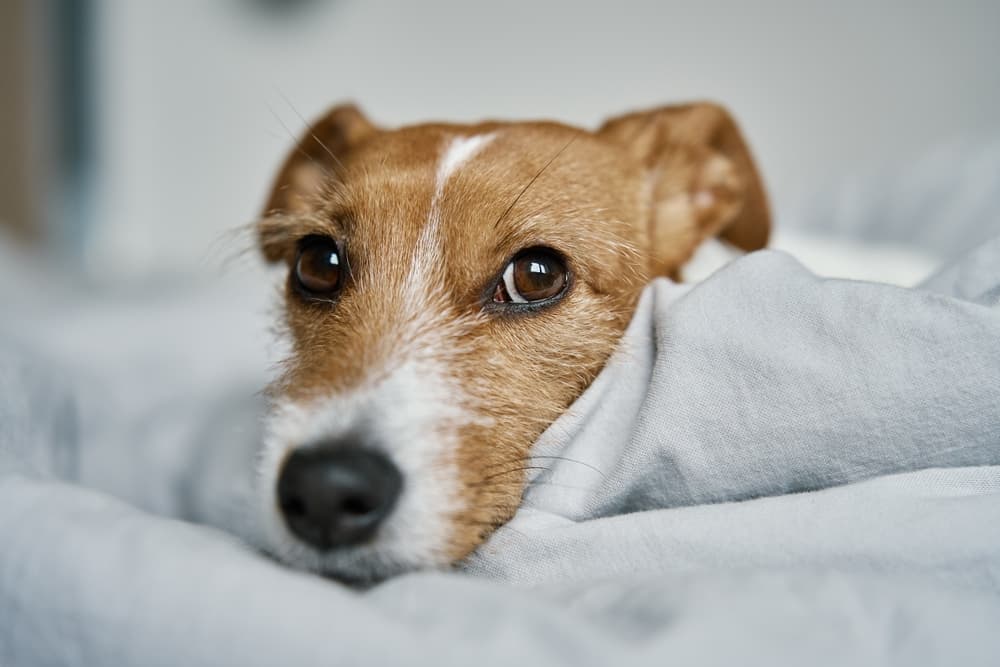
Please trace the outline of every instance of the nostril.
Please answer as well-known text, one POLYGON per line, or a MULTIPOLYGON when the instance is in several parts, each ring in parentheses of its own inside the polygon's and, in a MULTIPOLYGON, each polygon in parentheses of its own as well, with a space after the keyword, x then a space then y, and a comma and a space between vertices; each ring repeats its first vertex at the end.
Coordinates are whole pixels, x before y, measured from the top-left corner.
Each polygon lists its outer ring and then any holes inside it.
POLYGON ((378 510, 378 504, 370 498, 361 496, 352 496, 344 499, 341 505, 341 509, 345 514, 358 517, 363 517, 372 514, 378 510))

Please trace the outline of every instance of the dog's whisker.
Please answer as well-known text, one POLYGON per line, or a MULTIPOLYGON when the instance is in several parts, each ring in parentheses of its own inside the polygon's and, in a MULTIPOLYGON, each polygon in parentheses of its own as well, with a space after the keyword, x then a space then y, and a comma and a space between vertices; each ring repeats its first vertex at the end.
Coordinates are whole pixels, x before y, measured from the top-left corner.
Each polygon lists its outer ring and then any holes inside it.
POLYGON ((263 132, 270 137, 281 142, 285 142, 286 137, 278 133, 268 129, 264 129, 263 132))
POLYGON ((579 137, 579 133, 576 133, 543 165, 520 191, 511 203, 494 223, 494 228, 497 228, 523 196, 556 159, 566 151, 573 142, 579 137))
POLYGON ((480 487, 485 485, 492 480, 507 475, 511 475, 520 472, 525 472, 531 470, 540 470, 545 471, 550 469, 545 466, 524 466, 515 468, 492 474, 481 478, 475 482, 466 484, 467 487, 472 488, 480 487))
POLYGON ((256 251, 253 235, 256 223, 238 225, 224 230, 215 235, 207 245, 199 260, 199 265, 216 267, 223 273, 229 272, 237 262, 245 259, 252 253, 256 251))
POLYGON ((502 460, 488 465, 484 467, 483 471, 487 473, 499 467, 508 467, 512 465, 518 465, 530 463, 530 457, 526 456, 518 456, 516 457, 502 460))
POLYGON ((536 459, 560 461, 580 465, 589 469, 596 473, 602 477, 606 477, 605 473, 596 467, 586 462, 568 457, 556 455, 525 455, 525 456, 508 459, 490 465, 485 468, 486 472, 501 466, 506 466, 524 463, 528 463, 536 459))
POLYGON ((590 491, 589 487, 582 486, 551 481, 538 478, 528 483, 525 488, 525 491, 536 486, 549 486, 568 489, 576 491, 590 491))
MULTIPOLYGON (((315 166, 320 168, 328 177, 333 175, 329 166, 322 161, 318 160, 300 145, 299 138, 291 129, 269 103, 265 103, 272 116, 275 118, 292 140, 295 152, 296 152, 315 166)), ((321 143, 324 149, 329 150, 326 146, 321 143)))
POLYGON ((606 474, 598 468, 588 463, 573 458, 555 455, 531 455, 524 458, 529 459, 546 459, 557 460, 565 462, 577 464, 585 467, 593 471, 603 477, 606 477, 606 474))
POLYGON ((278 88, 278 93, 293 112, 299 119, 311 137, 316 142, 341 170, 345 168, 342 162, 325 143, 321 141, 313 131, 310 125, 303 116, 292 103, 288 97, 278 88))

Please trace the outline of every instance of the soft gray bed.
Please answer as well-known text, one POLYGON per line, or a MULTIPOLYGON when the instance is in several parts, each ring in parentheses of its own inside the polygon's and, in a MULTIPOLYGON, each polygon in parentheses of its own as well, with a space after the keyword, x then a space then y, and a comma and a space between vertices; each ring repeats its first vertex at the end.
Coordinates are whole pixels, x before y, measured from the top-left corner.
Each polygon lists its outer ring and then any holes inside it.
MULTIPOLYGON (((591 388, 543 436, 533 452, 552 463, 534 474, 516 518, 455 572, 409 574, 363 592, 284 568, 256 552, 248 499, 260 402, 256 394, 268 375, 268 281, 258 273, 234 270, 211 286, 175 287, 154 297, 122 290, 96 297, 44 272, 42 263, 0 259, 0 665, 117 665, 524 664, 619 665, 807 664, 1000 665, 1000 240, 975 240, 973 249, 916 289, 817 277, 786 255, 768 251, 745 257, 692 288, 659 281, 649 287, 621 348, 591 388)), ((913 223, 934 239, 941 231, 923 221, 913 223)), ((874 209, 891 229, 893 211, 874 209)))

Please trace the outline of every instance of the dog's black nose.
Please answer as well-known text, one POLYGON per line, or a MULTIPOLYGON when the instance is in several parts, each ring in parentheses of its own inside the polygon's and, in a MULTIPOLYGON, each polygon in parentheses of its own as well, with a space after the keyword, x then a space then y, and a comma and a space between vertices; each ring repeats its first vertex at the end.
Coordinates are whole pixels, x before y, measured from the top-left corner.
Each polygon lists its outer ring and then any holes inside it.
POLYGON ((297 450, 286 460, 277 483, 278 502, 289 530, 302 540, 321 550, 360 543, 372 538, 378 526, 391 512, 402 488, 402 475, 388 458, 377 452, 347 443, 332 443, 297 450))

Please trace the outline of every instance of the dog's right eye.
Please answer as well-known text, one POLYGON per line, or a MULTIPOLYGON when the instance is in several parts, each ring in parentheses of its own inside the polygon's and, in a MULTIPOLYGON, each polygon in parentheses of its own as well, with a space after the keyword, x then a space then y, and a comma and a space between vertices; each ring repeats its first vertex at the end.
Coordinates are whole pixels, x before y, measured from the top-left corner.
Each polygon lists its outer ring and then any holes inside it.
POLYGON ((552 301, 564 293, 568 285, 570 276, 569 271, 563 259, 553 251, 541 246, 523 251, 509 262, 495 287, 492 299, 494 303, 519 304, 538 304, 552 301))
POLYGON ((326 237, 310 236, 300 241, 294 269, 294 280, 298 288, 309 296, 329 298, 336 295, 342 287, 346 271, 341 250, 334 240, 326 237))

